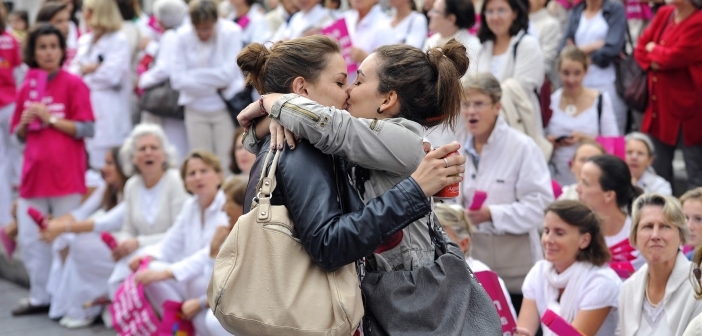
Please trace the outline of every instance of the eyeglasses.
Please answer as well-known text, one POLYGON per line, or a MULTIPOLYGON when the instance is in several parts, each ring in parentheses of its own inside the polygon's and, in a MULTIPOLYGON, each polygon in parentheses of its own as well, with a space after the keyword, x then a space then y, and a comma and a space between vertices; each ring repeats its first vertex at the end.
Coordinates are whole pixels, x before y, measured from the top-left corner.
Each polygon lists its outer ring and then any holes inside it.
POLYGON ((509 10, 505 8, 499 8, 501 9, 493 10, 486 10, 485 15, 490 17, 501 16, 499 17, 506 16, 509 12, 509 10))
POLYGON ((482 110, 491 105, 493 104, 482 101, 477 101, 475 102, 463 102, 462 101, 461 106, 467 110, 468 110, 472 107, 475 110, 482 110))

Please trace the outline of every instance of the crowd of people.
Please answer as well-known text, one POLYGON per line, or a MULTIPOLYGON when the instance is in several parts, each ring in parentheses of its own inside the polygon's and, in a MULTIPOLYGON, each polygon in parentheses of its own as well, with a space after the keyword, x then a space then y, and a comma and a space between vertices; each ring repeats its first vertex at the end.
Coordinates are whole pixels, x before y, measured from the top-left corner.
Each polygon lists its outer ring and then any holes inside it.
POLYGON ((281 151, 274 202, 285 205, 307 254, 324 270, 331 271, 365 258, 358 266, 379 271, 415 270, 434 262, 435 250, 427 228, 436 216, 447 236, 461 248, 472 271, 495 271, 516 325, 515 336, 552 335, 540 319, 550 309, 586 335, 699 335, 702 329, 702 132, 702 114, 695 112, 702 104, 702 0, 673 0, 657 3, 611 0, 351 0, 347 1, 285 0, 157 0, 144 11, 139 0, 46 0, 31 19, 25 11, 0 10, 0 244, 9 259, 17 249, 30 278, 30 295, 13 310, 13 315, 46 314, 65 328, 87 327, 100 318, 110 325, 109 303, 132 271, 158 315, 167 299, 182 302, 182 316, 193 321, 198 335, 229 335, 212 313, 206 293, 219 248, 241 215, 250 211, 268 151, 281 151), (643 73, 645 109, 630 102, 623 66, 632 59, 643 73), (688 184, 676 184, 672 166, 675 149, 682 149, 688 184), (325 34, 328 26, 345 23, 350 47, 325 34), (460 181, 460 195, 452 199, 430 199, 439 189, 460 181), (118 239, 114 250, 102 241, 105 231, 118 239), (30 213, 36 209, 47 216, 45 223, 36 223, 30 213), (447 159, 437 153, 459 152, 447 159))

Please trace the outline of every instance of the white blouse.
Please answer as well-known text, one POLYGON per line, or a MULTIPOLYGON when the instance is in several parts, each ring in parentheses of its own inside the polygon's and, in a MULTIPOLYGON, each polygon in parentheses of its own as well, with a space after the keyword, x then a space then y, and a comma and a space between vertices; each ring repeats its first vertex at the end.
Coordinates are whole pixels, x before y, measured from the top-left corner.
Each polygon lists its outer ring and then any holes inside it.
POLYGON ((283 41, 300 37, 309 29, 321 27, 331 22, 333 18, 330 12, 319 4, 317 4, 307 12, 300 11, 294 14, 287 23, 284 22, 273 35, 271 39, 273 41, 283 41))
POLYGON ((643 189, 645 193, 659 193, 665 195, 672 195, 672 188, 669 182, 663 178, 657 175, 653 171, 646 170, 636 184, 639 187, 643 189))
MULTIPOLYGON (((597 108, 598 102, 597 97, 589 108, 575 116, 567 115, 560 107, 563 90, 562 88, 554 92, 551 96, 551 109, 553 113, 545 132, 548 135, 552 135, 557 138, 561 136, 571 136, 574 130, 594 137, 598 135, 609 136, 618 136, 618 129, 612 106, 611 100, 607 92, 602 92, 602 115, 599 121, 597 108)), ((562 185, 576 184, 577 180, 570 170, 569 162, 571 161, 577 149, 577 145, 565 147, 558 147, 554 152, 550 162, 552 177, 562 185)))
MULTIPOLYGON (((416 11, 412 11, 410 15, 406 17, 394 27, 391 28, 394 36, 394 42, 399 44, 402 43, 419 48, 423 48, 427 37, 428 29, 428 25, 426 17, 416 11)), ((392 18, 389 18, 389 22, 392 22, 392 18)))
POLYGON ((229 225, 229 220, 222 208, 226 200, 223 191, 219 190, 214 200, 204 211, 204 218, 201 217, 202 211, 197 196, 192 196, 183 203, 182 209, 172 227, 168 229, 165 236, 156 248, 155 258, 171 263, 170 269, 176 281, 187 281, 198 275, 202 275, 209 259, 209 248, 213 234, 217 226, 225 226, 229 225))
MULTIPOLYGON (((600 10, 593 18, 587 19, 583 11, 575 36, 575 43, 578 47, 599 41, 605 41, 607 35, 609 30, 609 27, 600 10)), ((594 88, 600 88, 614 83, 616 76, 613 63, 603 69, 595 64, 591 64, 583 81, 583 86, 594 88)))

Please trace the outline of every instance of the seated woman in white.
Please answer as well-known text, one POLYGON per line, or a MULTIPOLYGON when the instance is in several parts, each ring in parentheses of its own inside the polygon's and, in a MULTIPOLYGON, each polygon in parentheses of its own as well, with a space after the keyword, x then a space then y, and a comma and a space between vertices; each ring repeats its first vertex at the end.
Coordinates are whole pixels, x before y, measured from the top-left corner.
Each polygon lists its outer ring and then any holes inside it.
MULTIPOLYGON (((524 282, 522 289, 524 296, 517 325, 517 335, 534 335, 538 329, 541 318, 548 308, 560 316, 583 334, 607 336, 614 335, 617 324, 617 312, 619 292, 621 284, 619 277, 607 264, 610 258, 610 253, 606 246, 597 215, 585 205, 577 201, 564 200, 552 203, 546 210, 542 243, 546 260, 541 260, 531 269, 524 282)), ((545 324, 542 328, 545 335, 555 335, 545 324)))
MULTIPOLYGON (((590 140, 584 140, 578 145, 574 155, 569 163, 571 173, 575 176, 577 181, 579 181, 582 167, 587 161, 591 157, 598 155, 606 154, 605 149, 597 142, 590 140)), ((558 198, 558 200, 579 200, 578 194, 576 189, 577 187, 577 183, 573 184, 562 187, 562 193, 558 198)))
MULTIPOLYGON (((209 246, 209 256, 205 270, 205 274, 212 274, 212 270, 214 266, 214 261, 222 244, 226 239, 239 218, 243 213, 243 209, 248 177, 234 176, 226 181, 222 187, 222 189, 226 197, 226 202, 223 208, 229 219, 229 226, 218 226, 213 235, 212 240, 209 246)), ((206 324, 206 329, 210 336, 228 336, 230 335, 221 325, 214 315, 211 309, 207 309, 206 324)), ((209 301, 204 304, 209 308, 209 301)))
POLYGON ((390 0, 388 4, 395 10, 393 15, 388 18, 394 37, 395 43, 403 43, 418 48, 423 48, 426 40, 428 31, 427 22, 427 18, 422 14, 417 11, 415 0, 390 0))
POLYGON ((117 238, 119 242, 117 248, 111 252, 116 264, 108 282, 109 295, 112 299, 116 291, 124 279, 130 274, 129 261, 135 256, 147 254, 164 236, 167 230, 173 225, 187 197, 182 180, 174 166, 175 150, 169 143, 161 127, 154 124, 140 124, 135 127, 120 151, 120 158, 126 174, 136 173, 126 182, 124 194, 125 211, 122 229, 117 238))
POLYGON ((50 221, 46 229, 42 231, 42 239, 49 242, 67 232, 75 235, 68 244, 68 253, 63 261, 63 266, 50 283, 56 283, 52 292, 52 301, 49 316, 54 318, 63 317, 58 324, 68 328, 76 328, 88 326, 96 319, 102 308, 99 304, 84 309, 84 305, 108 294, 107 281, 114 267, 114 261, 107 246, 100 238, 100 232, 117 232, 122 228, 124 212, 123 192, 127 177, 122 171, 119 160, 119 147, 107 151, 104 167, 101 169, 105 184, 99 188, 78 209, 63 217, 50 221))
MULTIPOLYGON (((203 272, 207 264, 210 242, 217 226, 226 226, 229 222, 226 213, 222 210, 226 200, 224 194, 219 188, 223 179, 222 168, 215 154, 202 150, 195 150, 186 157, 181 169, 181 174, 187 190, 194 195, 186 200, 174 224, 150 254, 154 258, 150 262, 147 270, 138 272, 134 281, 145 285, 144 292, 157 313, 162 314, 162 304, 168 300, 184 303, 183 310, 185 317, 192 320, 199 335, 208 335, 204 331, 206 297, 204 297, 211 274, 203 272)), ((131 258, 130 267, 133 271, 138 269, 145 255, 131 258)))
POLYGON ((626 162, 631 172, 632 178, 632 183, 640 188, 647 193, 659 193, 665 195, 672 195, 672 188, 669 182, 656 174, 651 166, 655 158, 655 148, 652 141, 647 135, 638 132, 634 132, 626 135, 626 162))
POLYGON ((632 218, 633 222, 630 237, 631 242, 639 249, 648 263, 623 283, 619 300, 619 336, 643 336, 666 335, 677 336, 681 335, 693 319, 702 312, 702 302, 695 299, 693 289, 689 282, 691 274, 691 264, 680 250, 680 246, 684 244, 689 236, 684 214, 678 201, 671 197, 658 194, 644 194, 634 202, 632 218))
POLYGON ((588 88, 583 86, 583 80, 588 71, 589 66, 587 55, 575 47, 564 48, 558 59, 557 68, 563 87, 555 91, 551 96, 551 107, 553 114, 545 131, 547 138, 555 147, 550 162, 551 176, 562 185, 574 184, 577 180, 568 168, 568 162, 573 156, 578 144, 587 139, 594 140, 598 135, 609 136, 615 136, 619 135, 610 99, 607 93, 588 88))
MULTIPOLYGON (((437 217, 448 237, 458 245, 464 253, 468 265, 474 273, 491 270, 487 265, 482 262, 471 257, 471 248, 473 227, 469 220, 465 214, 465 209, 459 205, 436 204, 434 209, 437 217)), ((514 319, 516 322, 517 314, 506 286, 503 280, 498 277, 499 282, 514 319)))

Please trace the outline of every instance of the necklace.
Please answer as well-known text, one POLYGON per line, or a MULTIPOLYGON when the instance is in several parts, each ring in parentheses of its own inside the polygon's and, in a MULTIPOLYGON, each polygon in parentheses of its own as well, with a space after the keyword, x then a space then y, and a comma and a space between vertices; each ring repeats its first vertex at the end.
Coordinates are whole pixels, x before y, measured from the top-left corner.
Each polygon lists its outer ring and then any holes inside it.
POLYGON ((647 283, 645 290, 645 298, 650 305, 654 308, 657 308, 658 304, 654 304, 651 300, 649 294, 649 287, 647 283))
POLYGON ((566 105, 567 104, 564 110, 565 113, 570 116, 573 117, 578 113, 578 109, 576 105, 578 99, 582 94, 584 90, 580 89, 582 90, 573 98, 570 97, 566 95, 562 95, 562 99, 563 97, 566 101, 566 105))

